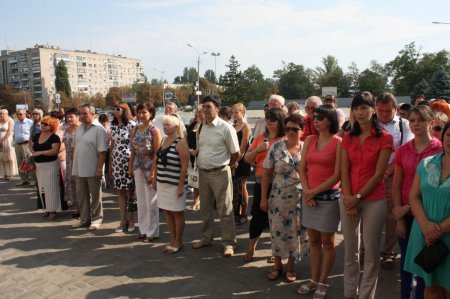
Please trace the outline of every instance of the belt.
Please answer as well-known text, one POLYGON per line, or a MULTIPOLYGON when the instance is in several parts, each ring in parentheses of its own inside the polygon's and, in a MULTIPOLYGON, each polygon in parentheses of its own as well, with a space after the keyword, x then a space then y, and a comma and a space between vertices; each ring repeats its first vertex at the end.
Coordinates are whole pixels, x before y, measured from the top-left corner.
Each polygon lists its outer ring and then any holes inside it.
POLYGON ((225 165, 219 167, 208 169, 204 169, 200 168, 200 170, 208 173, 216 171, 222 170, 227 166, 225 165))
POLYGON ((25 142, 17 143, 19 145, 28 144, 28 141, 23 141, 25 142))

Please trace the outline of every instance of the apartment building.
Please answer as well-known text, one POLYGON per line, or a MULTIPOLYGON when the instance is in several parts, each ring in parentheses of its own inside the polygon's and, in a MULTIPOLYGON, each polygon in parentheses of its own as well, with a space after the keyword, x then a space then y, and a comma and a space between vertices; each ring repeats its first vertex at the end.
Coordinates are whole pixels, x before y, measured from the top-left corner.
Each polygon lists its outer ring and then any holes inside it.
POLYGON ((63 60, 67 68, 70 85, 73 93, 82 92, 92 96, 98 93, 106 95, 110 87, 129 86, 136 82, 144 83, 144 68, 139 59, 128 58, 120 55, 113 55, 101 54, 90 51, 76 51, 62 50, 58 47, 46 45, 35 45, 34 47, 18 51, 2 50, 0 58, 0 84, 8 84, 14 88, 29 91, 34 100, 41 100, 45 108, 49 108, 49 102, 54 100, 56 92, 55 87, 55 69, 59 61, 63 60))

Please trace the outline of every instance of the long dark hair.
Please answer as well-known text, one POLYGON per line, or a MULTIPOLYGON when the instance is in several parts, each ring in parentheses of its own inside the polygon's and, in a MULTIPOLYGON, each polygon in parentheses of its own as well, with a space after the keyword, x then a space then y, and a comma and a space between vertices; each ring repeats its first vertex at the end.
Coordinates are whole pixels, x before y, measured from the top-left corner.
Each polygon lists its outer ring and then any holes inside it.
MULTIPOLYGON (((362 105, 366 105, 372 107, 370 108, 375 108, 375 101, 374 97, 370 92, 366 91, 365 91, 354 96, 354 97, 351 104, 351 110, 353 110, 357 107, 362 105)), ((383 129, 379 123, 376 115, 375 112, 372 116, 372 125, 375 130, 375 136, 377 137, 381 137, 383 129)), ((356 118, 355 121, 350 132, 350 136, 359 136, 361 133, 361 128, 356 118)))
MULTIPOLYGON (((117 107, 122 108, 122 112, 121 119, 124 125, 126 126, 132 118, 132 116, 130 108, 127 103, 121 102, 116 102, 115 104, 114 102, 114 107, 117 107)), ((116 116, 113 116, 113 120, 112 120, 111 124, 116 125, 118 125, 119 124, 117 119, 116 116)))
MULTIPOLYGON (((284 121, 286 117, 284 110, 280 108, 271 108, 273 109, 268 110, 265 116, 266 119, 276 120, 278 124, 277 137, 277 138, 282 137, 285 135, 284 130, 284 121)), ((266 126, 265 135, 265 136, 269 136, 269 132, 266 126)))

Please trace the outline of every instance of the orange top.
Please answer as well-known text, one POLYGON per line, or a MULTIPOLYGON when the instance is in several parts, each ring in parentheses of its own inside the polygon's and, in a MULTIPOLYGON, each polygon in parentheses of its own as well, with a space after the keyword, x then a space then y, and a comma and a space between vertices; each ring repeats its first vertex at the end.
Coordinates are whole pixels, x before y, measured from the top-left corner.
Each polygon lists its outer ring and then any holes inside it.
MULTIPOLYGON (((255 175, 259 177, 262 177, 263 171, 263 163, 265 158, 268 151, 269 150, 265 150, 256 154, 255 160, 256 168, 255 175)), ((264 138, 265 138, 264 134, 259 134, 261 135, 256 136, 253 141, 249 148, 249 150, 254 150, 262 143, 264 138)), ((284 138, 285 137, 280 137, 269 141, 269 149, 271 145, 284 138)))

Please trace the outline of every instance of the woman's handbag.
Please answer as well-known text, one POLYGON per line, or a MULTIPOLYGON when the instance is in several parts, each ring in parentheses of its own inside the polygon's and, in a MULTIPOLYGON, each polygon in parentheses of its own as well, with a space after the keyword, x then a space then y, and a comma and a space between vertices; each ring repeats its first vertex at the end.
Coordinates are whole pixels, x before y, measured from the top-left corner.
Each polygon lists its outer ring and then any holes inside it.
POLYGON ((439 265, 445 260, 448 254, 448 249, 446 245, 438 240, 433 245, 424 247, 415 258, 414 262, 419 265, 422 269, 428 273, 434 272, 439 265))
POLYGON ((198 189, 199 187, 199 176, 197 163, 195 158, 194 165, 192 168, 190 161, 189 163, 188 172, 188 186, 198 189))
POLYGON ((19 170, 22 172, 28 173, 34 171, 36 168, 36 166, 32 158, 33 157, 29 157, 24 159, 23 160, 20 166, 19 170))
POLYGON ((133 186, 130 190, 130 194, 128 200, 127 207, 127 211, 130 212, 136 212, 137 210, 137 199, 135 190, 135 186, 133 186))

